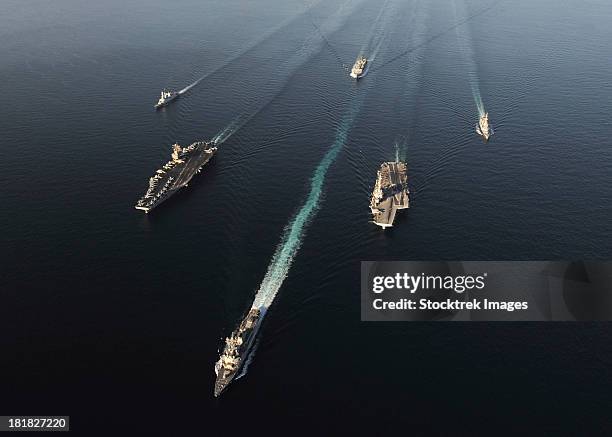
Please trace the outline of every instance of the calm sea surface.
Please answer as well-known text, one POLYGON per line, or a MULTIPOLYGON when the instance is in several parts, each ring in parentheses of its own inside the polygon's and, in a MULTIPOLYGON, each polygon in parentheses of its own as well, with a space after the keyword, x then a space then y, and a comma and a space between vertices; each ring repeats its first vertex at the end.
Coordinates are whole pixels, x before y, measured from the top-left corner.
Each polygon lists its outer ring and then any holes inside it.
POLYGON ((213 435, 221 427, 230 433, 250 426, 293 434, 313 425, 322 433, 393 429, 416 435, 430 429, 449 436, 460 428, 508 423, 502 430, 529 425, 548 426, 552 433, 559 417, 570 421, 563 430, 582 431, 595 418, 610 414, 612 348, 609 324, 476 324, 360 323, 359 264, 361 260, 496 260, 611 259, 612 255, 612 121, 612 5, 609 1, 361 0, 127 0, 85 1, 3 0, 0 6, 0 186, 2 243, 0 275, 0 414, 70 414, 72 430, 111 435, 121 426, 137 433, 162 431, 167 435, 213 435), (255 356, 246 373, 219 400, 212 397, 217 350, 251 303, 276 250, 287 243, 298 248, 265 321, 255 356), (186 145, 221 134, 226 138, 214 160, 185 189, 147 216, 132 208, 154 171, 169 158, 173 141, 186 145), (385 233, 369 222, 369 195, 380 163, 397 155, 408 163, 412 204, 385 233), (152 109, 163 86, 180 90, 200 80, 179 99, 157 113, 152 109), (480 98, 496 133, 487 145, 475 133, 480 98), (360 52, 373 59, 367 76, 355 83, 346 71, 360 52), (311 214, 290 242, 282 234, 299 212, 311 214))

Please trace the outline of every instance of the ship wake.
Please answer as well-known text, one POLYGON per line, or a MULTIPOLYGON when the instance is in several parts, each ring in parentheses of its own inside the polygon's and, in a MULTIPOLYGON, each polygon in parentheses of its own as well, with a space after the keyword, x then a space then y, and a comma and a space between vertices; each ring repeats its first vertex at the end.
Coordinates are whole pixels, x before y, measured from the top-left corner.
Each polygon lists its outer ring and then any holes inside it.
POLYGON ((381 36, 378 40, 371 54, 370 55, 370 62, 373 62, 376 58, 376 57, 379 52, 383 41, 385 39, 381 36))
POLYGON ((408 139, 405 137, 398 137, 395 141, 395 158, 396 162, 398 162, 402 161, 402 162, 406 161, 407 155, 407 149, 408 139))
POLYGON ((208 73, 202 76, 194 82, 186 87, 178 91, 178 94, 181 95, 185 93, 197 85, 203 80, 207 77, 208 77, 210 73, 208 73))
POLYGON ((212 141, 215 145, 219 145, 223 143, 231 136, 241 128, 250 118, 246 119, 242 115, 237 117, 224 128, 217 134, 213 137, 212 141))
MULTIPOLYGON (((481 95, 480 86, 480 82, 477 70, 476 58, 474 52, 472 39, 469 30, 468 26, 457 26, 455 29, 461 52, 467 65, 469 81, 473 96, 474 101, 480 117, 484 116, 485 110, 481 95)), ((466 16, 466 9, 464 0, 453 0, 453 4, 456 21, 459 16, 466 16)))
MULTIPOLYGON (((202 81, 208 77, 229 65, 273 36, 280 30, 290 25, 297 17, 292 17, 286 20, 278 26, 272 29, 260 38, 241 50, 214 70, 203 75, 196 80, 195 81, 179 91, 177 92, 180 96, 196 86, 202 81)), ((312 8, 319 4, 320 0, 314 2, 306 8, 305 12, 308 12, 312 8)))
MULTIPOLYGON (((310 11, 311 7, 308 6, 304 0, 302 2, 305 8, 305 14, 307 14, 313 27, 317 32, 326 45, 330 52, 336 59, 341 67, 345 70, 350 70, 350 67, 344 63, 341 57, 338 52, 321 29, 316 23, 310 11)), ((348 0, 340 6, 339 12, 342 13, 349 3, 348 0)))
POLYGON ((310 189, 305 202, 286 227, 280 242, 274 254, 265 276, 259 288, 252 305, 253 308, 269 308, 276 296, 288 273, 295 256, 300 248, 306 228, 318 209, 327 172, 335 160, 346 141, 348 133, 353 122, 355 114, 349 113, 342 121, 337 130, 335 141, 316 168, 310 182, 310 189))
POLYGON ((381 48, 384 37, 384 26, 380 26, 383 24, 383 17, 388 5, 389 0, 386 0, 381 7, 380 11, 373 24, 367 39, 360 51, 359 56, 363 56, 367 58, 370 63, 373 62, 381 48))
POLYGON ((333 33, 343 26, 352 9, 356 6, 351 0, 345 0, 338 7, 320 26, 314 25, 315 29, 305 39, 292 55, 281 64, 277 66, 278 77, 269 77, 268 83, 272 83, 276 86, 270 87, 266 96, 266 86, 261 86, 263 95, 252 99, 252 104, 248 102, 244 105, 247 109, 234 119, 213 138, 214 144, 221 144, 226 141, 269 105, 282 91, 289 80, 297 70, 316 54, 325 46, 331 47, 324 35, 333 33))

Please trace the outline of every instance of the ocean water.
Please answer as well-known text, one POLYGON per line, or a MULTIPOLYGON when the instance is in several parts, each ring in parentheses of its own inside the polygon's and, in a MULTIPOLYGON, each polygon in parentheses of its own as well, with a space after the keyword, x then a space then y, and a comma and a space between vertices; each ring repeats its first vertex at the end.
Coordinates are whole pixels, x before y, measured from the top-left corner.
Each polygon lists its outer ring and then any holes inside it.
POLYGON ((541 428, 554 435, 563 417, 563 432, 584 432, 589 425, 600 431, 610 400, 612 351, 609 324, 478 324, 361 323, 359 304, 359 261, 364 260, 498 260, 609 259, 612 209, 611 147, 612 73, 612 4, 606 1, 385 0, 272 0, 82 1, 4 0, 0 6, 1 149, 0 176, 2 245, 0 322, 2 359, 0 414, 69 414, 76 433, 108 435, 119 430, 179 435, 260 428, 292 434, 313 427, 322 434, 390 430, 448 435, 460 429, 541 428), (274 272, 277 289, 247 373, 219 399, 213 399, 214 365, 223 341, 252 302, 275 256, 291 240, 291 264, 274 272), (147 216, 132 208, 154 171, 168 159, 173 141, 184 143, 223 137, 217 157, 182 191, 147 216), (398 153, 408 164, 412 204, 385 232, 369 222, 369 197, 379 165, 398 153), (183 89, 193 85, 175 102, 157 112, 152 109, 161 88, 183 89), (373 59, 367 75, 357 83, 346 72, 360 52, 373 59), (488 111, 495 134, 488 144, 474 133, 480 109, 488 111), (287 233, 298 219, 299 230, 287 233))

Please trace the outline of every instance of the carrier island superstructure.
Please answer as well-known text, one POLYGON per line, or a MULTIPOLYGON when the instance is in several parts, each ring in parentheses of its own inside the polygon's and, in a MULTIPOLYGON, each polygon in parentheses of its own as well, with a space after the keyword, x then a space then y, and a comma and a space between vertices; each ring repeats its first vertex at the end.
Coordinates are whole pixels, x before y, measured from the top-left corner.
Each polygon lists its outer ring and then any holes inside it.
POLYGON ((394 221, 397 210, 409 208, 409 192, 407 184, 407 168, 405 162, 396 161, 394 162, 384 162, 378 171, 376 183, 371 197, 370 208, 373 215, 373 222, 384 229, 392 226, 394 221))
POLYGON ((224 349, 215 365, 216 379, 214 389, 214 396, 218 397, 239 374, 245 363, 254 344, 261 323, 265 312, 265 307, 258 308, 252 307, 248 312, 237 328, 232 332, 231 336, 226 338, 224 349))
POLYGON ((196 142, 187 147, 182 147, 178 144, 173 145, 172 159, 165 164, 162 168, 157 170, 155 175, 149 179, 149 186, 146 192, 140 200, 136 203, 135 208, 146 212, 147 213, 169 198, 180 189, 188 184, 194 175, 199 172, 204 165, 211 159, 217 150, 213 143, 200 141, 202 142, 196 142))

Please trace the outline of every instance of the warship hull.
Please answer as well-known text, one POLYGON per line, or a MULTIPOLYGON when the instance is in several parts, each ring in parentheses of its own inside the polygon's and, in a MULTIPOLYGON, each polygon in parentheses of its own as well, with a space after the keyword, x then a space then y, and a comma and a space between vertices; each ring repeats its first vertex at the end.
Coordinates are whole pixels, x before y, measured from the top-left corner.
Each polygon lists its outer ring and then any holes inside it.
POLYGON ((487 142, 493 133, 493 131, 489 123, 488 118, 488 113, 485 113, 484 115, 480 117, 479 122, 476 126, 476 132, 483 137, 484 141, 487 142))
POLYGON ((476 132, 481 136, 482 136, 485 141, 485 142, 489 140, 492 134, 492 132, 490 128, 489 129, 485 131, 480 125, 476 125, 476 132))
POLYGON ((245 347, 243 352, 240 356, 240 365, 236 370, 229 373, 221 376, 217 373, 217 377, 215 383, 214 392, 214 396, 217 397, 221 394, 240 373, 243 369, 245 365, 249 355, 254 345, 258 330, 259 330, 260 323, 259 322, 250 337, 248 343, 245 347))
POLYGON ((154 107, 156 110, 161 108, 165 106, 171 102, 175 100, 179 97, 179 94, 178 93, 173 96, 168 98, 164 101, 162 102, 158 102, 154 107))
POLYGON ((366 68, 364 68, 364 70, 360 72, 355 72, 351 71, 350 76, 350 77, 355 79, 357 80, 365 76, 366 70, 366 68))
POLYGON ((240 338, 242 342, 237 349, 235 348, 231 349, 232 345, 226 341, 226 346, 219 360, 215 366, 216 379, 214 389, 214 396, 219 397, 235 379, 240 376, 241 372, 245 367, 249 356, 254 346, 261 323, 263 319, 263 310, 251 309, 242 321, 237 330, 232 333, 231 339, 240 338), (223 360, 224 355, 228 355, 233 358, 231 366, 224 365, 223 360), (255 311, 257 315, 255 320, 252 318, 255 311), (248 323, 252 323, 251 327, 248 323))
POLYGON ((349 76, 355 79, 359 79, 363 77, 366 73, 368 61, 364 58, 359 58, 356 62, 352 68, 349 76))

